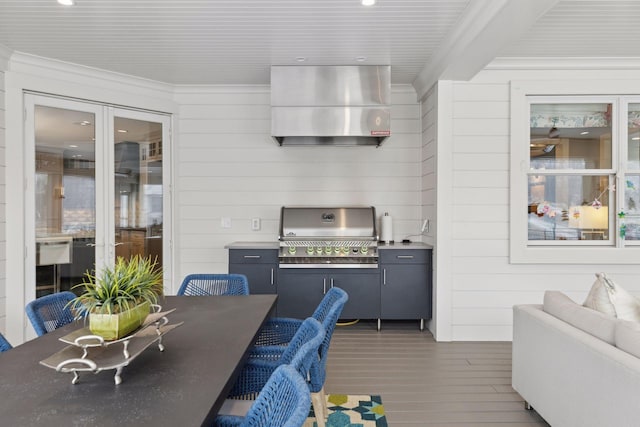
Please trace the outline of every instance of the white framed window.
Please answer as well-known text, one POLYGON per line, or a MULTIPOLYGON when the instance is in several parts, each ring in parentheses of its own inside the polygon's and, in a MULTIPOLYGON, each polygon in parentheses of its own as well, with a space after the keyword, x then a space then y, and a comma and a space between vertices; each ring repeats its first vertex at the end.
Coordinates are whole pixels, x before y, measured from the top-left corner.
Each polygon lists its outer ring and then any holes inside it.
MULTIPOLYGON (((514 82, 511 93, 512 97, 511 115, 510 260, 514 263, 637 263, 640 256, 640 97, 621 93, 619 88, 606 83, 586 82, 547 82, 538 82, 514 82)), ((628 93, 640 93, 640 82, 633 83, 639 90, 628 93)))

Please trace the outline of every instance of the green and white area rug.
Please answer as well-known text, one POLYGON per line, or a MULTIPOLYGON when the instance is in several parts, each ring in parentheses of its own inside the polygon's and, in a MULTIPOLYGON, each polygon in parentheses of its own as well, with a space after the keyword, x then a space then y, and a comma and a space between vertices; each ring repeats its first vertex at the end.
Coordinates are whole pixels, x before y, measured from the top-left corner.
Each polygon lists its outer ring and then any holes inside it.
MULTIPOLYGON (((328 419, 326 425, 328 427, 388 427, 383 405, 380 396, 372 395, 349 395, 331 394, 326 396, 328 409, 328 419)), ((309 417, 303 427, 317 427, 317 426, 312 408, 309 417)))

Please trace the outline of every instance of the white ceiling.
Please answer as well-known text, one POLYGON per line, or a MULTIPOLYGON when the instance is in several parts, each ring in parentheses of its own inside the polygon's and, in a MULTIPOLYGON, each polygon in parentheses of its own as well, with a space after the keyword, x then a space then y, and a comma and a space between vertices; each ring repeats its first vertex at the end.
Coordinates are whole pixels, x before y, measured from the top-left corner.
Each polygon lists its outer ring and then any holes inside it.
POLYGON ((413 84, 419 89, 440 78, 470 78, 497 56, 508 57, 640 57, 639 35, 640 2, 612 0, 380 0, 374 7, 364 7, 356 0, 77 0, 74 7, 61 6, 55 0, 0 0, 0 44, 11 50, 174 84, 268 84, 270 65, 324 65, 357 64, 356 57, 366 57, 364 64, 391 64, 393 83, 413 84), (296 62, 297 57, 307 57, 307 62, 296 62))

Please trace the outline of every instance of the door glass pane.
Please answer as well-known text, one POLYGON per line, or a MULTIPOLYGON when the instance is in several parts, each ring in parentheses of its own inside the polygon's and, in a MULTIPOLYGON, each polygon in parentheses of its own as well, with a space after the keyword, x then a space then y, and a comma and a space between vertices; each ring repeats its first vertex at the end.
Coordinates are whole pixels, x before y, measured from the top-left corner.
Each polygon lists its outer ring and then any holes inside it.
POLYGON ((620 220, 623 230, 624 238, 627 240, 640 240, 640 176, 636 175, 627 175, 624 190, 624 203, 623 208, 624 216, 620 220))
POLYGON ((35 196, 36 258, 36 297, 68 289, 81 282, 85 272, 94 268, 95 260, 95 117, 93 113, 36 105, 34 114, 35 138, 35 196))
POLYGON ((162 266, 163 191, 162 184, 163 179, 162 168, 162 123, 118 117, 114 117, 115 151, 114 165, 115 177, 115 188, 114 201, 116 256, 128 258, 134 255, 150 256, 158 261, 159 266, 162 266))
POLYGON ((532 104, 530 111, 530 164, 532 169, 610 169, 612 165, 612 144, 611 137, 612 127, 611 120, 612 104, 606 103, 592 104, 532 104))
POLYGON ((609 240, 610 236, 609 229, 610 218, 613 213, 609 210, 612 187, 613 177, 602 176, 529 175, 528 235, 529 241, 538 240, 609 240))
POLYGON ((628 159, 627 168, 631 170, 640 170, 640 104, 629 104, 628 111, 628 159))

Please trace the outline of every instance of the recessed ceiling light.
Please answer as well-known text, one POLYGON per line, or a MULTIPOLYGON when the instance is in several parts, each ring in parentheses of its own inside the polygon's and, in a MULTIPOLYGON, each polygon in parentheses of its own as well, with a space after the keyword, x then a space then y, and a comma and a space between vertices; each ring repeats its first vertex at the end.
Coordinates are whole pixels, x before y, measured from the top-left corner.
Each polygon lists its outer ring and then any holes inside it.
POLYGON ((69 148, 78 148, 78 145, 71 144, 70 146, 69 144, 69 148))
POLYGON ((363 56, 359 56, 354 59, 358 62, 362 62, 366 61, 367 58, 363 56))
POLYGON ((127 133, 128 131, 124 129, 118 129, 117 132, 122 133, 127 133))
POLYGON ((306 62, 308 58, 300 56, 298 57, 297 57, 294 59, 298 62, 306 62))
POLYGON ((74 0, 57 0, 58 3, 62 5, 69 6, 71 6, 75 4, 74 0))
POLYGON ((581 135, 586 135, 590 133, 588 131, 584 131, 579 134, 581 135))
POLYGON ((376 2, 376 0, 363 0, 361 1, 362 5, 367 6, 371 6, 375 4, 376 2))
POLYGON ((631 139, 635 141, 640 140, 640 137, 635 137, 631 138, 631 139))

